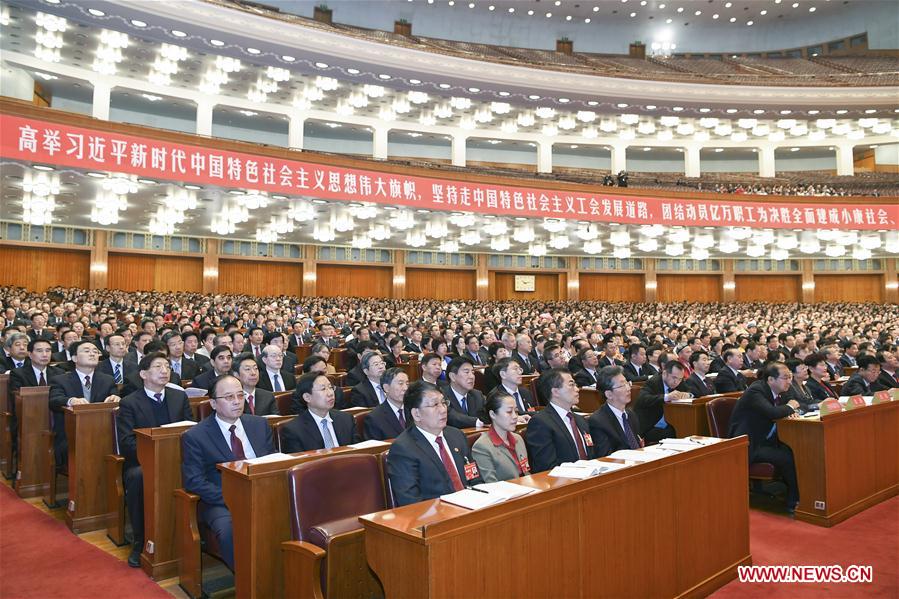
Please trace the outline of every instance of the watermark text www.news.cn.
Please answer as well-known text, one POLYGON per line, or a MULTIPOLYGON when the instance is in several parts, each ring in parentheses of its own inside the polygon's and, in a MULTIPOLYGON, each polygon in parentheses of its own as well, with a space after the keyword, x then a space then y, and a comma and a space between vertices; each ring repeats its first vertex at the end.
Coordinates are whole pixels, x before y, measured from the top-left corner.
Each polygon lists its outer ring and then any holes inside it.
POLYGON ((843 567, 839 565, 771 565, 767 566, 738 566, 738 578, 740 582, 749 583, 868 583, 873 582, 873 567, 869 565, 851 565, 843 567))

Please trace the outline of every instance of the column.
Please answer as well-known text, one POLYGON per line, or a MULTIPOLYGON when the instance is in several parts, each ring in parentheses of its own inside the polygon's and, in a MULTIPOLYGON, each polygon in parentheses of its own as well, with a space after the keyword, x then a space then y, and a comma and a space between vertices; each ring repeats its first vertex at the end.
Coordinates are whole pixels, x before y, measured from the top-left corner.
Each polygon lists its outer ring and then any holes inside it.
POLYGON ((109 120, 110 108, 110 99, 112 86, 104 81, 95 81, 93 84, 93 94, 92 117, 103 120, 109 120))
POLYGON ((302 264, 303 268, 302 294, 304 297, 317 296, 317 272, 316 247, 311 245, 303 245, 303 260, 302 264))
POLYGON ((611 171, 613 175, 621 171, 627 171, 626 162, 626 153, 627 145, 620 145, 616 144, 611 146, 611 171))
POLYGON ((466 164, 466 155, 467 137, 463 135, 453 135, 451 143, 451 153, 452 165, 464 167, 466 164))
POLYGON ((539 141, 537 144, 537 173, 552 173, 552 142, 546 141, 539 141))
POLYGON ((89 279, 89 289, 105 289, 108 285, 108 234, 106 230, 98 229, 94 229, 92 233, 93 237, 93 244, 91 248, 89 279))
POLYGON ((848 144, 836 145, 837 176, 854 176, 854 165, 853 146, 848 144))
POLYGON ((735 302, 735 290, 734 259, 722 259, 721 261, 723 270, 722 283, 723 290, 722 297, 722 301, 726 303, 735 302))
POLYGON ((579 301, 579 272, 578 268, 579 258, 572 256, 567 258, 568 262, 567 277, 567 295, 566 299, 570 301, 579 301))
POLYGON ((884 303, 899 303, 899 280, 897 280, 897 261, 892 258, 882 258, 885 265, 884 274, 884 303))
POLYGON ((304 132, 305 118, 298 114, 289 114, 288 148, 302 151, 304 144, 304 132))
POLYGON ((800 260, 801 266, 801 272, 802 276, 801 281, 801 303, 814 303, 815 299, 815 283, 813 271, 813 260, 809 259, 800 260))
POLYGON ((406 278, 405 251, 401 250, 394 250, 393 269, 393 299, 405 299, 406 295, 406 278))
POLYGON ((480 301, 485 301, 489 299, 489 284, 488 261, 488 255, 484 254, 476 254, 476 299, 480 301))
POLYGON ((758 148, 759 172, 759 177, 774 177, 776 172, 775 167, 775 148, 772 146, 764 146, 758 148))
POLYGON ((693 178, 701 176, 700 159, 700 146, 688 146, 684 148, 685 168, 685 176, 693 178))
POLYGON ((204 136, 211 137, 212 135, 213 112, 215 104, 210 101, 201 101, 197 103, 196 124, 196 134, 204 136))
POLYGON ((206 246, 203 257, 203 294, 213 294, 218 291, 219 273, 219 245, 220 243, 218 239, 206 238, 206 246))
POLYGON ((373 134, 373 158, 377 160, 386 160, 388 157, 388 143, 389 129, 385 127, 375 127, 373 134))
POLYGON ((644 266, 644 302, 649 303, 656 302, 657 298, 656 260, 652 258, 644 258, 643 262, 644 266))

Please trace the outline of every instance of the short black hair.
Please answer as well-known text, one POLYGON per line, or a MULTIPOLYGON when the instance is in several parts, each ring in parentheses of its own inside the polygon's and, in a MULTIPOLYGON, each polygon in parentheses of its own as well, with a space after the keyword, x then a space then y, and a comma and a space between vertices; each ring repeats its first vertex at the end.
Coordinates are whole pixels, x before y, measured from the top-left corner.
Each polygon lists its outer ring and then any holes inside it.
POLYGON ((703 350, 693 352, 688 361, 692 367, 698 360, 703 355, 707 357, 709 356, 708 352, 703 350))
POLYGON ((423 402, 425 394, 431 392, 436 393, 442 396, 443 394, 437 386, 422 379, 420 379, 410 384, 404 396, 404 410, 407 422, 413 422, 411 410, 420 408, 423 402))
POLYGON ((548 402, 551 397, 551 390, 562 387, 563 383, 562 374, 570 374, 569 370, 565 368, 553 368, 545 371, 538 377, 536 384, 541 394, 548 402))
POLYGON ((489 412, 497 412, 502 406, 503 402, 506 397, 512 397, 501 384, 492 390, 487 395, 478 416, 481 421, 487 424, 492 424, 492 419, 489 412))
POLYGON ((52 348, 52 343, 48 339, 44 338, 36 338, 29 341, 27 345, 27 350, 29 353, 34 351, 36 344, 41 343, 45 343, 52 348))
POLYGON ((164 359, 168 364, 168 359, 166 355, 160 352, 153 352, 145 355, 139 362, 138 367, 140 371, 144 371, 149 370, 151 366, 153 361, 157 359, 164 359))
POLYGON ((422 368, 428 363, 433 360, 441 360, 440 356, 434 353, 426 353, 422 358, 420 364, 422 368))
POLYGON ((301 406, 306 406, 307 404, 303 394, 311 393, 315 380, 320 377, 325 377, 327 378, 324 372, 313 372, 303 374, 297 381, 297 385, 293 395, 294 399, 299 402, 301 406))
POLYGON ((474 366, 474 362, 470 359, 466 357, 462 356, 458 356, 453 358, 447 367, 446 371, 447 377, 451 374, 456 374, 461 367, 465 364, 470 364, 468 365, 474 366))
POLYGON ((210 359, 214 361, 221 353, 227 352, 233 356, 233 352, 230 348, 225 345, 219 345, 214 348, 210 353, 210 359))
POLYGON ((385 370, 380 379, 379 383, 381 387, 392 384, 392 383, 399 374, 405 374, 405 370, 399 368, 393 367, 385 370))
POLYGON ((863 355, 858 357, 856 362, 859 370, 865 370, 870 366, 874 364, 880 364, 876 357, 868 354, 863 355))
POLYGON ((599 371, 597 379, 597 390, 604 393, 613 389, 612 379, 623 374, 623 368, 619 366, 614 366, 610 365, 604 367, 599 371))
POLYGON ((303 361, 302 366, 302 373, 309 373, 311 368, 319 362, 328 363, 322 356, 312 354, 303 361))

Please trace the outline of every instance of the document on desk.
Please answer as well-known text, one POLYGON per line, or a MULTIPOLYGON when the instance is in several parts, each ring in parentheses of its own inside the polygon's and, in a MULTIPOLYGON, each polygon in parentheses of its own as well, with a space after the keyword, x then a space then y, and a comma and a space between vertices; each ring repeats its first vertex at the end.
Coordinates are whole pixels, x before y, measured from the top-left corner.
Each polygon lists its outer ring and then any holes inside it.
POLYGON ((183 420, 185 421, 180 421, 161 425, 161 428, 175 427, 186 426, 192 426, 197 424, 196 422, 187 420, 183 420))
POLYGON ((470 489, 464 489, 460 491, 440 496, 440 500, 470 510, 475 510, 484 508, 505 501, 501 495, 482 491, 478 491, 470 489))
POLYGON ((703 437, 694 436, 682 438, 670 438, 662 439, 659 444, 663 448, 675 448, 683 451, 700 448, 705 446, 712 445, 721 441, 721 439, 710 437, 703 437))
POLYGON ((372 439, 349 445, 347 446, 356 449, 364 449, 377 447, 384 446, 388 446, 391 444, 384 441, 376 440, 372 439))
POLYGON ((277 462, 294 458, 294 455, 277 452, 255 458, 244 460, 245 463, 254 465, 277 462))
POLYGON ((482 483, 474 486, 474 488, 488 493, 492 495, 501 496, 505 500, 511 499, 526 495, 538 491, 535 488, 505 481, 499 481, 490 483, 482 483))
POLYGON ((573 463, 564 463, 554 468, 549 472, 549 476, 563 478, 584 479, 617 469, 618 464, 601 462, 594 460, 580 460, 573 463))
POLYGON ((662 452, 658 452, 634 450, 619 450, 606 457, 635 462, 647 462, 663 458, 668 454, 662 452))

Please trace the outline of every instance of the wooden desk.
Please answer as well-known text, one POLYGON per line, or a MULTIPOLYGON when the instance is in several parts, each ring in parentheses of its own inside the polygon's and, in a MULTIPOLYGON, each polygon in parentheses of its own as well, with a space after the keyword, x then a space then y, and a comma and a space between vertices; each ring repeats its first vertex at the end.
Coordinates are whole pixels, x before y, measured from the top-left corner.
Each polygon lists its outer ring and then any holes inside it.
POLYGON ((899 493, 899 401, 888 402, 824 416, 819 419, 783 419, 778 421, 778 434, 781 440, 792 448, 797 470, 800 498, 796 513, 798 519, 817 525, 830 527, 862 511, 875 504, 899 493))
POLYGON ((64 408, 65 427, 68 444, 68 500, 66 512, 66 523, 75 534, 106 528, 111 514, 107 504, 107 484, 104 457, 112 452, 114 444, 110 413, 119 407, 117 403, 91 403, 64 408))
POLYGON ((694 435, 711 436, 707 413, 706 404, 713 399, 723 397, 740 397, 743 392, 724 394, 715 394, 693 399, 692 403, 681 403, 669 402, 664 404, 664 415, 667 422, 673 426, 678 437, 682 437, 694 435))
POLYGON ((577 408, 579 412, 590 414, 601 407, 605 402, 604 397, 596 390, 592 388, 583 387, 579 389, 577 408))
POLYGON ((19 496, 25 498, 43 495, 49 488, 49 481, 47 477, 52 456, 52 447, 48 452, 47 437, 50 427, 49 387, 22 387, 16 401, 16 413, 19 421, 18 436, 18 467, 15 486, 19 496))
POLYGON ((653 597, 704 596, 736 577, 736 567, 751 564, 749 542, 747 438, 743 437, 581 481, 553 478, 544 472, 518 480, 543 491, 475 512, 433 500, 360 517, 366 531, 365 543, 368 560, 390 598, 553 597, 653 597), (530 577, 518 566, 523 556, 540 574, 530 577))
POLYGON ((14 400, 9 391, 9 381, 10 375, 5 373, 0 373, 0 470, 6 479, 11 479, 14 474, 13 440, 14 400))

